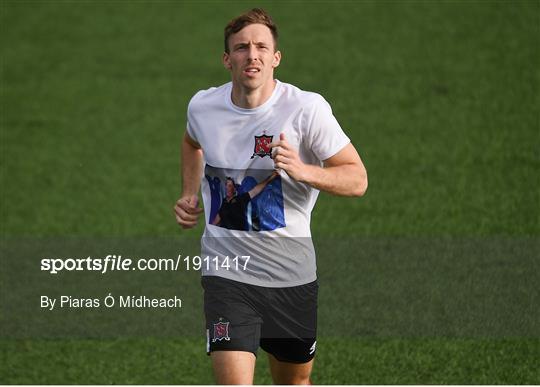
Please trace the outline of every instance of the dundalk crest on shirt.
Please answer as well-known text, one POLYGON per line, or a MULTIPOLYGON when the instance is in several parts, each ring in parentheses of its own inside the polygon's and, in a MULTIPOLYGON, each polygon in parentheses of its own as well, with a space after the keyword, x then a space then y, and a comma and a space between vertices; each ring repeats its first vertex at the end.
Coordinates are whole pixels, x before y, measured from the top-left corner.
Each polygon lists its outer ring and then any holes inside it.
POLYGON ((273 137, 274 136, 269 136, 265 134, 258 136, 254 136, 255 138, 254 152, 250 159, 252 159, 256 156, 262 157, 269 156, 271 159, 272 155, 270 145, 272 141, 273 137))

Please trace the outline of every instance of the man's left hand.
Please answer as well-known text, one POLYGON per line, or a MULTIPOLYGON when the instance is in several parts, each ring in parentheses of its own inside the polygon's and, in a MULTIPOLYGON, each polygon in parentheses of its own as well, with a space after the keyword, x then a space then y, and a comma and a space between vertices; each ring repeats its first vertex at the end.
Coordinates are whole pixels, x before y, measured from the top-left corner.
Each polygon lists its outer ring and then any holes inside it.
POLYGON ((306 165, 302 162, 298 153, 286 139, 284 133, 281 133, 279 141, 272 142, 269 147, 272 148, 272 157, 274 160, 275 169, 282 169, 293 179, 300 182, 305 181, 306 165))

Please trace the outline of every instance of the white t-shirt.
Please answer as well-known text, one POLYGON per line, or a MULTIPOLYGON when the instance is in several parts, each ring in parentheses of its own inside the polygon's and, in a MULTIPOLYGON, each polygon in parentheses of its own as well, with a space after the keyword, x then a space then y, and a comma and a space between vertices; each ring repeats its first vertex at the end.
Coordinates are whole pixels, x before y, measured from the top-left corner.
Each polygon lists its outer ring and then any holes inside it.
POLYGON ((304 163, 318 165, 344 148, 350 141, 333 115, 329 104, 319 94, 303 91, 294 86, 276 80, 276 86, 270 98, 262 105, 253 109, 244 109, 234 105, 231 99, 232 83, 200 91, 191 100, 188 107, 187 134, 201 145, 204 157, 204 174, 201 187, 205 211, 205 230, 201 242, 202 274, 219 276, 254 285, 270 287, 289 287, 309 283, 316 279, 315 251, 311 240, 310 219, 319 191, 306 184, 293 180, 283 171, 268 183, 263 183, 275 171, 268 144, 279 139, 283 132, 287 141, 297 150, 304 163))

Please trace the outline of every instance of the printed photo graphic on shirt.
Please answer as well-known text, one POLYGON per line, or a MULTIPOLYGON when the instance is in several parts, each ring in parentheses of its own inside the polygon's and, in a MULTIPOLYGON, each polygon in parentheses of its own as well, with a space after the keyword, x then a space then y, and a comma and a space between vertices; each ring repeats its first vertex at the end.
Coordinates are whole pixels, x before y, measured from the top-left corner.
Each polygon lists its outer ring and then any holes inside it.
POLYGON ((269 136, 265 134, 259 136, 255 136, 254 152, 250 159, 253 159, 256 155, 262 158, 266 156, 272 157, 270 145, 272 143, 273 135, 269 136))
POLYGON ((208 223, 214 225, 232 230, 255 231, 269 231, 286 226, 284 212, 284 204, 281 177, 277 171, 264 169, 254 169, 242 170, 218 168, 206 165, 205 172, 205 177, 210 188, 210 199, 211 207, 208 223))

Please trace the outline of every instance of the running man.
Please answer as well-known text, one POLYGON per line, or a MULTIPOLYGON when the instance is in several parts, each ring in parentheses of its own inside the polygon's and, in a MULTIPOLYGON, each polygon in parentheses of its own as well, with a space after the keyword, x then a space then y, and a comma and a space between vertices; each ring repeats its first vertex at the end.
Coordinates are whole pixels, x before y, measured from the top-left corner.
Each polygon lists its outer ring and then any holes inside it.
POLYGON ((182 193, 174 208, 177 222, 184 228, 193 228, 204 211, 205 229, 202 239, 202 255, 222 258, 248 255, 251 259, 238 270, 226 270, 216 267, 204 268, 202 274, 207 334, 207 351, 210 355, 216 380, 220 384, 252 384, 257 350, 261 348, 268 353, 273 380, 277 384, 309 384, 316 348, 317 304, 317 283, 315 253, 311 239, 310 225, 311 213, 320 190, 336 195, 359 197, 367 190, 367 173, 357 152, 333 115, 329 104, 318 94, 304 91, 274 78, 274 70, 280 65, 281 53, 278 49, 278 30, 270 16, 264 10, 255 8, 234 19, 225 27, 223 65, 231 73, 231 82, 196 93, 189 103, 187 128, 182 143, 182 193), (233 174, 240 176, 248 170, 260 170, 268 175, 277 170, 275 197, 271 210, 260 214, 262 223, 272 225, 264 231, 233 230, 211 224, 211 192, 204 171, 211 171, 222 179, 233 174), (204 203, 204 210, 197 203, 200 188, 204 203))

